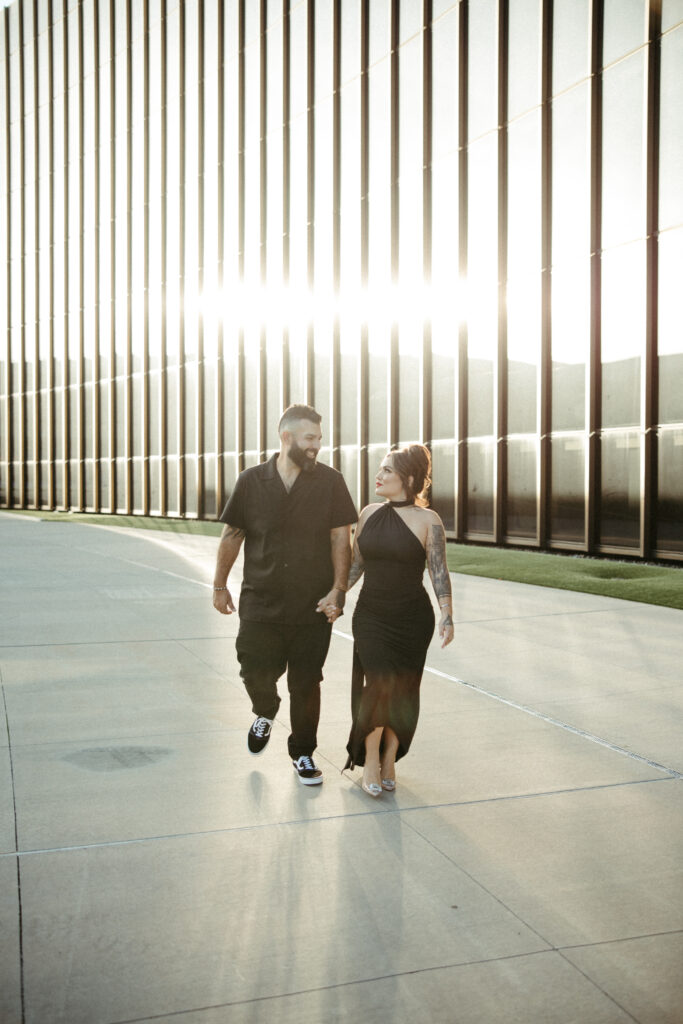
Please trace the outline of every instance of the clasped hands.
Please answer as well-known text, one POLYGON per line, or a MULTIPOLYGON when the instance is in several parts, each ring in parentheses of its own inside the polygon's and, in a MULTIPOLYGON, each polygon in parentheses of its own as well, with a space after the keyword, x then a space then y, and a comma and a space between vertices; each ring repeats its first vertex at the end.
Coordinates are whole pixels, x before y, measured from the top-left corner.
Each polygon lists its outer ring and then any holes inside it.
POLYGON ((326 596, 320 599, 316 608, 316 612, 324 614, 327 620, 330 624, 334 623, 343 613, 345 594, 344 592, 333 588, 326 596))

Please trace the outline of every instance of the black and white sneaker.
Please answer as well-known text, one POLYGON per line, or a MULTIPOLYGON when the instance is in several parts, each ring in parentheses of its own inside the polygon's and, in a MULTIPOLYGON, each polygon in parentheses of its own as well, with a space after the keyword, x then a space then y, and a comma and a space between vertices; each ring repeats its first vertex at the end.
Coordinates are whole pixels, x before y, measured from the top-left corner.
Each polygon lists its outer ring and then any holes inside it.
POLYGON ((323 783, 322 771, 316 767, 316 766, 311 756, 303 755, 292 762, 294 768, 297 773, 302 784, 307 785, 317 785, 323 783))
POLYGON ((254 755, 259 754, 264 750, 270 738, 272 723, 273 721, 259 715, 254 721, 248 733, 248 750, 254 755))

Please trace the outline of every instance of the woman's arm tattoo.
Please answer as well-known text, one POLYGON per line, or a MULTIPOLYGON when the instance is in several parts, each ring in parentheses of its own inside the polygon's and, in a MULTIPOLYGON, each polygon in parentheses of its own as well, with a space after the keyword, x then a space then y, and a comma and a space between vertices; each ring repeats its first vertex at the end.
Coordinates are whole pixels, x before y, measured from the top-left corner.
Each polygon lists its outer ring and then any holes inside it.
POLYGON ((364 573, 364 564, 362 560, 358 561, 355 558, 350 569, 348 579, 348 589, 351 589, 364 573))
POLYGON ((446 541, 444 527, 440 524, 432 526, 427 538, 427 563, 433 587, 438 601, 444 598, 451 599, 451 584, 446 556, 446 541))
POLYGON ((347 589, 351 589, 364 573, 364 562, 358 546, 357 540, 354 539, 352 559, 352 564, 349 572, 347 589))

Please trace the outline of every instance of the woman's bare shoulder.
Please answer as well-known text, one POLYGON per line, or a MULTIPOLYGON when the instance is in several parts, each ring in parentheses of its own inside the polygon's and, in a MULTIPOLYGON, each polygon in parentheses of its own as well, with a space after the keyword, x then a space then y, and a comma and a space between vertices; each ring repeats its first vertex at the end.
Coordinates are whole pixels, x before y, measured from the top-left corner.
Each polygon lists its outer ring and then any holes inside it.
POLYGON ((379 502, 377 503, 370 503, 361 510, 358 521, 359 525, 364 522, 373 514, 383 507, 384 503, 379 502))
POLYGON ((424 507, 417 507, 416 507, 427 526, 443 526, 441 518, 433 509, 424 507))

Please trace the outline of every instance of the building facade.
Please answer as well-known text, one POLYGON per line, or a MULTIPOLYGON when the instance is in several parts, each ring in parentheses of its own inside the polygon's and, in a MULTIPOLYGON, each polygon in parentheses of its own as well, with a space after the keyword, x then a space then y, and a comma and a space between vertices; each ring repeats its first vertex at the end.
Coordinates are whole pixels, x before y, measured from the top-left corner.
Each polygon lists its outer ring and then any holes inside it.
POLYGON ((324 458, 342 470, 359 505, 372 498, 374 470, 389 446, 419 439, 433 454, 433 501, 452 539, 653 559, 683 559, 683 0, 6 0, 0 19, 0 192, 5 198, 0 237, 6 270, 0 283, 0 506, 215 518, 238 472, 276 450, 279 411, 291 401, 312 402, 323 415, 324 458))

